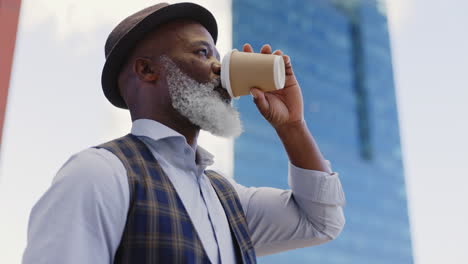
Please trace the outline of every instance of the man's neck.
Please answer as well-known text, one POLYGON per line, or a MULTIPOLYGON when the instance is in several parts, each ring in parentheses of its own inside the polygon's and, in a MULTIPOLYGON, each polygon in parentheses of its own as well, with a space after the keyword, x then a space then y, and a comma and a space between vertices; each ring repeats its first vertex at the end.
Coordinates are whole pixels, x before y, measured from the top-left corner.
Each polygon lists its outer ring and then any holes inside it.
POLYGON ((184 136, 188 144, 196 151, 197 147, 197 141, 200 130, 200 128, 189 121, 189 120, 178 113, 171 115, 159 115, 155 116, 147 115, 132 115, 132 121, 139 119, 148 119, 156 121, 174 130, 184 136))
POLYGON ((195 126, 191 123, 188 124, 190 125, 181 124, 181 122, 165 122, 161 120, 155 120, 176 131, 184 136, 188 144, 192 147, 195 152, 197 148, 197 141, 200 130, 201 129, 196 126, 195 126))

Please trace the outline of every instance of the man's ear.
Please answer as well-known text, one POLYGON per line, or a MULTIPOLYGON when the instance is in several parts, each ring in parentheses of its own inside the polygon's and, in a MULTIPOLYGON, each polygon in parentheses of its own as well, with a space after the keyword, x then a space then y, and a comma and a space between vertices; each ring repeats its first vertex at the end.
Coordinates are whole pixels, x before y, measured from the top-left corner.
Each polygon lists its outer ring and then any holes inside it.
POLYGON ((135 59, 133 66, 133 70, 140 80, 147 82, 153 82, 158 80, 159 78, 159 70, 156 64, 149 58, 141 57, 139 57, 135 59))

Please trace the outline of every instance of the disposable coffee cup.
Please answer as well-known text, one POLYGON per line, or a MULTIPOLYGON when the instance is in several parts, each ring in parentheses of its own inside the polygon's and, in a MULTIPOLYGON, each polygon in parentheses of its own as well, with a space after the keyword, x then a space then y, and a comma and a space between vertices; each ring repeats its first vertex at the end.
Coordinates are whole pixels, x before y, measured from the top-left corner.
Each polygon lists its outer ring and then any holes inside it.
POLYGON ((266 54, 243 52, 234 49, 226 54, 222 60, 221 71, 221 84, 228 92, 231 97, 236 98, 241 96, 250 94, 250 89, 254 87, 261 89, 265 92, 283 89, 285 84, 285 65, 282 56, 270 54, 266 54))

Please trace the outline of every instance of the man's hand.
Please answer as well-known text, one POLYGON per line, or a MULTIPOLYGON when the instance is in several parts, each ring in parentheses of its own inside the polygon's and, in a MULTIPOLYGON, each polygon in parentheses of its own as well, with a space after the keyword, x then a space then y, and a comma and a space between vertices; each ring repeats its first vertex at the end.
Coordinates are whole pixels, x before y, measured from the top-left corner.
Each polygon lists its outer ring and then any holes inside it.
MULTIPOLYGON (((252 88, 251 93, 254 98, 255 103, 260 112, 271 125, 276 129, 297 123, 301 123, 303 120, 303 102, 301 90, 293 72, 290 58, 281 51, 277 49, 273 54, 282 56, 285 63, 286 77, 284 89, 264 93, 263 91, 257 88, 252 88)), ((272 54, 272 49, 270 45, 266 44, 261 48, 260 53, 265 54, 272 54)), ((253 47, 249 44, 244 44, 243 49, 244 52, 253 52, 253 47)))
MULTIPOLYGON (((283 54, 280 50, 276 50, 273 54, 278 55, 282 56, 285 62, 286 78, 284 89, 268 92, 264 92, 257 88, 252 88, 251 91, 255 103, 260 112, 270 123, 274 127, 284 146, 289 158, 290 162, 296 166, 304 169, 315 170, 331 173, 331 171, 324 159, 314 139, 305 123, 303 113, 303 100, 301 90, 293 72, 291 62, 289 57, 283 54)), ((272 54, 271 45, 265 45, 261 48, 260 52, 264 54, 272 54)), ((243 52, 253 52, 253 48, 248 43, 243 46, 243 52)))

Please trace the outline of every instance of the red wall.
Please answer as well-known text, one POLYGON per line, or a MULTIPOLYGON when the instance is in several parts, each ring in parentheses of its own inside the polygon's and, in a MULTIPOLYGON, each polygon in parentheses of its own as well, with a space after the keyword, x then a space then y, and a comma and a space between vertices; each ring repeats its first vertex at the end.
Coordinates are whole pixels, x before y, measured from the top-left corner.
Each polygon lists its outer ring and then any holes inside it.
POLYGON ((2 135, 8 91, 9 84, 13 59, 18 21, 21 2, 21 0, 0 0, 0 76, 0 145, 1 143, 2 135))

